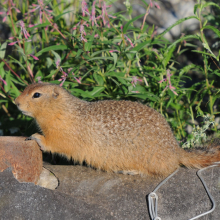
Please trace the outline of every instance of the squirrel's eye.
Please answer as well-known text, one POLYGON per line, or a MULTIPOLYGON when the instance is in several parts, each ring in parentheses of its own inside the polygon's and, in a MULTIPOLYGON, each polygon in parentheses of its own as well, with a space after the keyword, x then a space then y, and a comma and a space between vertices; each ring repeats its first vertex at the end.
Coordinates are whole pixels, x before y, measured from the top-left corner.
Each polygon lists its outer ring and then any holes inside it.
POLYGON ((34 93, 33 98, 38 98, 42 95, 40 93, 34 93))

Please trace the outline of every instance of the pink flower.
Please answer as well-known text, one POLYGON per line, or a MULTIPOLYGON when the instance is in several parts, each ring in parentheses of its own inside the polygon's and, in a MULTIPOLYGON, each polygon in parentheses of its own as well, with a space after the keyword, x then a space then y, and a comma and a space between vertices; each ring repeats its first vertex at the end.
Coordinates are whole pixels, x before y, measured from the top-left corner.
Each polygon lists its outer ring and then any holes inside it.
MULTIPOLYGON (((9 43, 8 45, 12 46, 17 43, 22 41, 23 43, 23 39, 13 42, 9 43)), ((27 40, 24 42, 30 42, 32 40, 27 40)), ((11 40, 15 38, 13 37, 8 38, 11 40)))
POLYGON ((8 83, 4 80, 3 79, 0 75, 0 81, 2 81, 6 86, 7 84, 8 83))
POLYGON ((39 60, 39 58, 31 54, 28 55, 32 56, 35 60, 39 60))
MULTIPOLYGON (((83 77, 79 77, 78 80, 74 75, 75 75, 72 71, 72 76, 73 74, 74 78, 80 85, 81 83, 81 78, 83 77)), ((69 74, 73 68, 69 68, 68 71, 69 74)))
POLYGON ((7 17, 10 13, 11 8, 12 9, 15 9, 17 13, 20 13, 20 10, 19 9, 15 7, 15 2, 14 4, 12 0, 6 0, 6 1, 2 3, 5 4, 9 3, 7 4, 11 6, 6 9, 8 9, 7 12, 0 12, 0 15, 6 14, 5 15, 3 18, 3 22, 5 22, 7 18, 7 17))
POLYGON ((30 64, 28 64, 27 67, 28 70, 30 75, 31 75, 32 79, 34 77, 33 74, 32 70, 31 69, 30 64))
POLYGON ((69 76, 68 75, 67 73, 63 71, 62 67, 60 65, 60 60, 57 60, 56 63, 56 68, 59 69, 60 73, 61 71, 65 76, 69 76))
MULTIPOLYGON (((68 73, 70 73, 70 71, 74 68, 68 68, 67 72, 68 70, 68 73)), ((72 73, 73 75, 75 74, 73 73, 72 73)))
POLYGON ((21 33, 22 31, 26 39, 27 39, 31 36, 30 35, 27 31, 25 27, 25 25, 23 21, 22 20, 18 23, 21 29, 21 33))
POLYGON ((9 10, 6 14, 6 12, 0 12, 0 16, 1 15, 5 14, 5 16, 4 16, 2 21, 5 22, 7 18, 8 13, 9 15, 9 10))
POLYGON ((57 60, 55 64, 56 64, 56 68, 58 69, 59 68, 60 60, 57 60))
POLYGON ((61 81, 60 86, 62 86, 66 79, 66 76, 62 75, 60 80, 59 78, 58 81, 61 81))
POLYGON ((82 8, 82 13, 83 17, 87 14, 89 17, 90 15, 90 14, 88 10, 86 1, 84 0, 82 0, 81 6, 82 8))
POLYGON ((152 32, 151 39, 157 34, 157 28, 159 27, 156 26, 153 33, 152 32))
MULTIPOLYGON (((134 47, 134 45, 131 40, 128 36, 124 34, 124 36, 129 42, 132 47, 134 47)), ((121 31, 123 31, 123 26, 119 27, 121 28, 121 31)), ((121 41, 117 44, 120 45, 121 41)), ((121 36, 122 36, 122 35, 121 34, 121 36)))
POLYGON ((132 82, 131 82, 133 86, 133 87, 137 87, 135 86, 139 80, 141 82, 143 81, 141 79, 137 79, 139 78, 137 76, 133 76, 132 78, 132 82))
POLYGON ((14 8, 16 4, 12 2, 14 1, 12 0, 7 0, 2 3, 4 4, 8 3, 9 4, 10 3, 14 8))
POLYGON ((130 39, 131 38, 126 37, 128 36, 124 34, 124 35, 129 42, 132 47, 134 47, 134 45, 130 39))
POLYGON ((36 78, 38 82, 38 83, 42 83, 41 78, 41 76, 37 77, 36 78))
MULTIPOLYGON (((57 28, 58 30, 58 26, 55 22, 53 29, 49 32, 52 32, 56 30, 57 28)), ((48 25, 46 28, 47 28, 46 31, 48 29, 48 25)))
MULTIPOLYGON (((38 0, 38 6, 37 4, 33 4, 30 6, 31 10, 29 10, 29 13, 32 13, 38 10, 39 12, 39 19, 41 24, 43 23, 42 18, 42 14, 44 13, 48 16, 50 16, 47 18, 51 19, 52 18, 51 15, 53 11, 48 9, 48 6, 45 5, 43 1, 44 0, 38 0)), ((26 15, 28 14, 27 12, 26 15)))
POLYGON ((168 81, 168 84, 163 91, 163 92, 169 88, 175 95, 179 95, 174 91, 176 88, 172 86, 171 81, 171 76, 174 74, 170 74, 170 70, 168 68, 167 73, 167 78, 163 79, 160 81, 158 82, 161 83, 165 81, 168 81))
POLYGON ((87 42, 87 40, 83 37, 87 35, 86 34, 84 27, 85 23, 81 24, 80 26, 81 40, 82 41, 87 42))
POLYGON ((48 10, 48 6, 45 6, 45 5, 42 0, 38 0, 38 5, 36 4, 32 4, 31 8, 32 6, 32 9, 30 11, 31 13, 35 11, 40 9, 40 11, 45 11, 48 13, 46 14, 50 14, 54 11, 51 10, 48 10))
POLYGON ((18 42, 20 41, 16 41, 8 44, 8 45, 12 46, 18 42))
POLYGON ((150 7, 153 7, 154 4, 156 8, 157 7, 159 10, 160 8, 160 7, 156 2, 152 3, 152 0, 150 0, 150 7))
POLYGON ((160 7, 155 1, 154 3, 155 7, 158 7, 156 8, 160 9, 160 7))
POLYGON ((76 30, 77 26, 80 26, 79 30, 80 28, 81 39, 80 37, 81 41, 87 42, 87 40, 83 37, 86 36, 86 32, 85 31, 84 26, 88 26, 87 27, 89 26, 85 20, 84 22, 82 21, 78 23, 77 23, 75 27, 74 26, 73 30, 76 30))
POLYGON ((83 77, 79 77, 78 79, 75 77, 74 77, 76 81, 80 84, 81 84, 81 78, 83 77))
POLYGON ((109 51, 110 53, 115 52, 120 52, 117 50, 111 50, 109 51))
POLYGON ((68 75, 67 73, 63 71, 62 67, 60 65, 60 60, 57 60, 56 63, 56 67, 63 75, 60 77, 62 78, 57 81, 61 81, 61 82, 60 86, 62 86, 66 79, 68 75))
POLYGON ((90 15, 90 20, 88 21, 92 21, 92 26, 94 26, 94 22, 97 27, 98 25, 96 20, 97 18, 95 16, 95 5, 96 1, 93 2, 93 3, 91 17, 90 15))
POLYGON ((103 22, 104 25, 108 24, 107 25, 110 29, 110 25, 108 21, 106 21, 106 17, 117 18, 114 16, 112 16, 107 13, 107 8, 111 7, 111 5, 107 6, 105 2, 106 1, 101 2, 103 3, 102 6, 102 14, 101 15, 97 17, 97 19, 102 18, 103 22))

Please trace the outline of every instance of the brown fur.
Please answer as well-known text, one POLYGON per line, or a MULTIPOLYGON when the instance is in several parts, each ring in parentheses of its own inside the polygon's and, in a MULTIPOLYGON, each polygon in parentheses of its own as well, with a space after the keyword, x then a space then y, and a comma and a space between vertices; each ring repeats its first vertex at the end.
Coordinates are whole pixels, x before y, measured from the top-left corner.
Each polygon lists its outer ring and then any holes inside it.
POLYGON ((31 138, 36 140, 40 146, 42 150, 61 154, 80 162, 86 161, 86 163, 100 170, 136 174, 141 174, 165 176, 171 173, 178 168, 180 164, 190 167, 200 168, 214 163, 220 160, 220 151, 217 147, 208 152, 195 151, 193 152, 187 152, 180 148, 165 118, 153 109, 137 102, 125 101, 107 101, 89 102, 83 101, 73 96, 64 89, 56 85, 46 83, 30 84, 15 101, 18 107, 24 114, 35 118, 37 123, 42 131, 43 135, 37 134, 32 135, 31 138), (42 95, 38 98, 33 98, 33 94, 37 92, 42 95))

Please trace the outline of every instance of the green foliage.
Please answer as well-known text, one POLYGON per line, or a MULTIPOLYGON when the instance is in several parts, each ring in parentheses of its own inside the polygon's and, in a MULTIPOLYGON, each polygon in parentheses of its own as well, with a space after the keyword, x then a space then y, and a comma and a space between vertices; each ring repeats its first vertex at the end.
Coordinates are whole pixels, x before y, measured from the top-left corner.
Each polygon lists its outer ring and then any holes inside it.
POLYGON ((147 104, 164 115, 171 125, 178 140, 186 138, 187 134, 185 128, 189 121, 194 125, 194 115, 208 113, 212 116, 218 113, 217 108, 214 109, 214 105, 219 96, 219 86, 214 80, 220 76, 220 70, 212 63, 219 61, 219 54, 212 52, 211 47, 205 37, 204 31, 208 29, 220 37, 218 20, 214 21, 214 17, 204 20, 203 13, 207 7, 220 7, 213 3, 198 0, 194 10, 195 15, 181 19, 160 34, 156 33, 156 28, 147 26, 145 19, 151 6, 144 1, 142 6, 147 9, 145 14, 131 18, 132 10, 127 0, 126 5, 128 17, 121 12, 109 16, 105 0, 101 1, 95 5, 91 4, 81 8, 79 1, 73 0, 68 3, 64 1, 59 3, 55 0, 39 2, 35 0, 31 2, 39 5, 39 9, 33 12, 36 6, 28 9, 28 1, 23 1, 22 5, 16 0, 13 8, 10 1, 6 1, 3 7, 8 16, 6 21, 11 29, 13 39, 8 39, 0 45, 0 75, 1 87, 0 94, 1 98, 0 103, 2 107, 0 111, 0 128, 6 136, 13 133, 9 130, 13 127, 19 128, 17 134, 27 134, 29 130, 24 117, 16 108, 13 101, 29 83, 45 81, 59 84, 70 91, 73 95, 89 101, 108 99, 114 99, 119 100, 124 99, 137 101, 147 104), (200 32, 193 35, 182 36, 171 43, 163 36, 174 27, 189 19, 197 19, 200 24, 200 32), (203 56, 203 65, 192 63, 184 67, 177 60, 178 56, 194 46, 195 41, 201 42, 202 50, 194 50, 196 56, 203 56), (191 80, 188 73, 193 71, 203 75, 203 80, 186 87, 186 81, 191 80), (143 18, 141 27, 135 27, 134 22, 143 18), (18 20, 18 14, 22 15, 23 20, 18 20), (74 11, 69 8, 73 5, 75 7, 74 11), (42 17, 38 17, 41 10, 42 17), (29 24, 36 24, 31 28, 29 24), (21 12, 16 11, 17 6, 21 12))
POLYGON ((190 148, 195 146, 196 145, 201 144, 201 143, 206 141, 207 140, 207 136, 205 132, 212 126, 215 125, 214 116, 212 117, 211 118, 209 114, 207 115, 203 115, 203 123, 202 127, 198 126, 194 127, 189 139, 189 140, 182 145, 183 148, 190 148))

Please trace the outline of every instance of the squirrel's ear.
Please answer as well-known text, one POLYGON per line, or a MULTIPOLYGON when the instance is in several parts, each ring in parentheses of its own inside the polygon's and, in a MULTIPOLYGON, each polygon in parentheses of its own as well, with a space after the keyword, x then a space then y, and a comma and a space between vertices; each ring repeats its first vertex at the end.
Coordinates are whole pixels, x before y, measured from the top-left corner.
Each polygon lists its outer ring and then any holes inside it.
POLYGON ((54 88, 52 95, 54 99, 55 97, 55 99, 59 96, 59 92, 57 88, 54 88))

